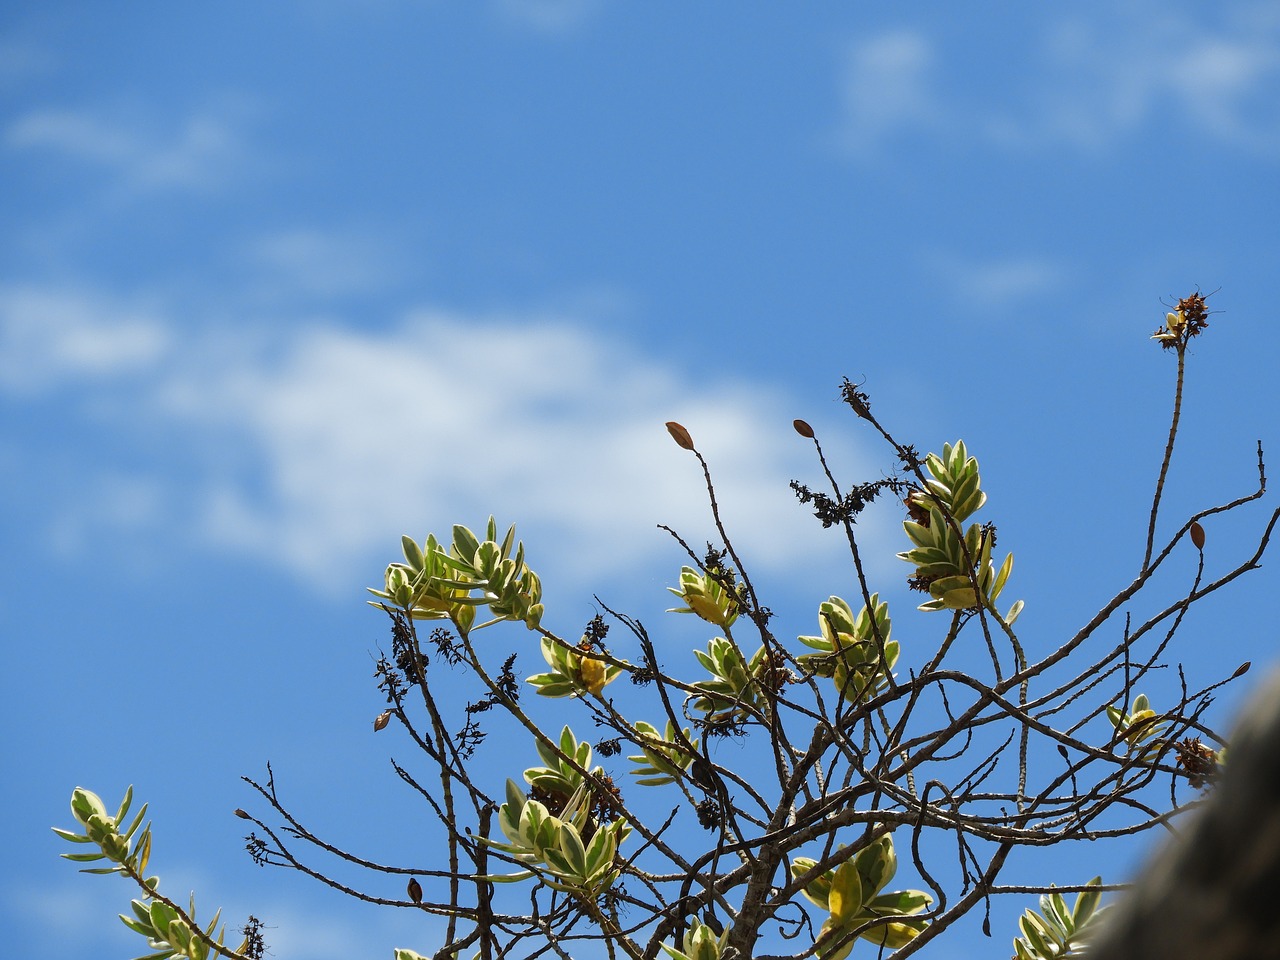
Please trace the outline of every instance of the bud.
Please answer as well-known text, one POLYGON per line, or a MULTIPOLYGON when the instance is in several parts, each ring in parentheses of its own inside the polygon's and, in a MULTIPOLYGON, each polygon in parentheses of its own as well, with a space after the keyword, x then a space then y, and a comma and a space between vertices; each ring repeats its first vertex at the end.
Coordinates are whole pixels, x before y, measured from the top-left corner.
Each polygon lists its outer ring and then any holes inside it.
POLYGON ((579 674, 583 686, 592 694, 599 695, 607 683, 606 665, 604 661, 588 656, 583 656, 580 662, 579 674))
POLYGON ((686 429, 680 423, 673 421, 668 421, 666 426, 670 434, 677 444, 684 449, 691 451, 695 450, 694 444, 690 435, 686 429))
POLYGON ((797 419, 793 421, 793 426, 797 433, 803 437, 813 439, 815 435, 811 426, 805 421, 801 419, 797 419))
POLYGON ((235 816, 241 819, 248 820, 252 817, 244 810, 238 807, 234 812, 235 816))
POLYGON ((1205 534, 1201 525, 1197 522, 1193 521, 1190 526, 1190 537, 1195 547, 1199 550, 1203 550, 1205 542, 1205 534))

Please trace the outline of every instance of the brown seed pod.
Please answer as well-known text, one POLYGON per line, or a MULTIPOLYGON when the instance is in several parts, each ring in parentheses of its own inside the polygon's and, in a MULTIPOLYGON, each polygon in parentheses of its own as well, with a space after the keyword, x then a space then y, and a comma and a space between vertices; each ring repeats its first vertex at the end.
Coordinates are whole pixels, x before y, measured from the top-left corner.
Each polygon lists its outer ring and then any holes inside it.
POLYGON ((393 711, 388 710, 379 715, 374 722, 374 731, 377 732, 383 730, 388 724, 393 711))
POLYGON ((815 435, 811 426, 805 421, 801 419, 797 419, 793 421, 793 426, 797 433, 806 438, 813 439, 815 435))
POLYGON ((1193 521, 1190 526, 1190 537, 1195 547, 1199 550, 1203 550, 1205 542, 1205 534, 1203 529, 1198 522, 1193 521))
POLYGON ((684 449, 694 451, 695 447, 689 432, 680 424, 674 421, 670 421, 666 423, 668 431, 677 444, 684 449))
POLYGON ((238 818, 247 820, 252 818, 250 816, 244 809, 238 808, 233 812, 238 818))

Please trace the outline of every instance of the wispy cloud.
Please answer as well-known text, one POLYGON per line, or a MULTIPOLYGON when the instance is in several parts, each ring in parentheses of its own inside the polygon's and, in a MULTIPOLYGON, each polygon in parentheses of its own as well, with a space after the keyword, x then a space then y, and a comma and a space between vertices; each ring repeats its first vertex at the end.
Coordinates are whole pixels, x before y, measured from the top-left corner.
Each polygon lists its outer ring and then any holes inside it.
MULTIPOLYGON (((562 313, 471 315, 420 308, 387 331, 369 332, 335 324, 253 339, 235 333, 186 329, 180 344, 123 313, 93 309, 80 300, 61 302, 68 315, 56 316, 58 301, 26 295, 43 306, 52 329, 71 330, 82 344, 135 341, 112 368, 89 350, 61 348, 62 355, 95 359, 53 364, 39 374, 42 386, 81 384, 81 368, 133 370, 128 386, 100 385, 116 415, 110 428, 167 437, 162 464, 139 464, 131 476, 109 475, 86 463, 86 489, 51 523, 82 532, 137 516, 140 534, 154 534, 157 510, 169 510, 209 548, 257 557, 320 589, 367 575, 372 561, 390 561, 402 534, 446 533, 452 522, 479 524, 492 512, 504 523, 517 522, 532 542, 547 543, 558 573, 577 582, 622 575, 647 556, 674 548, 656 524, 679 528, 696 550, 714 536, 696 461, 667 437, 663 421, 677 418, 690 429, 715 468, 721 505, 743 548, 772 570, 836 548, 786 489, 790 478, 811 473, 806 448, 793 436, 786 398, 755 383, 691 381, 677 370, 562 313)), ((44 339, 18 336, 7 356, 15 371, 1 386, 21 387, 17 372, 48 350, 44 339)))
POLYGON ((496 0, 496 8, 501 16, 508 21, 535 29, 540 32, 552 34, 563 34, 577 29, 601 8, 601 0, 496 0))
POLYGON ((219 186, 246 168, 249 154, 231 119, 217 112, 201 112, 186 118, 169 130, 159 131, 137 117, 90 110, 45 108, 30 111, 14 119, 4 131, 4 144, 11 150, 55 154, 78 161, 96 164, 117 174, 124 183, 136 189, 153 190, 176 189, 208 189, 219 186))
POLYGON ((995 56, 968 39, 949 39, 926 28, 893 30, 860 39, 849 47, 840 78, 843 107, 838 142, 849 155, 874 158, 903 136, 922 133, 938 141, 1023 149, 1065 146, 1094 152, 1148 130, 1158 129, 1161 137, 1192 143, 1209 140, 1264 153, 1280 152, 1280 101, 1274 93, 1280 83, 1280 17, 1269 4, 1236 4, 1209 15, 1208 8, 1134 0, 1083 11, 1076 9, 1054 19, 1026 43, 1027 54, 1016 61, 1001 60, 1005 87, 982 101, 965 100, 955 94, 975 61, 995 56))
POLYGON ((851 46, 845 65, 841 92, 844 112, 839 138, 842 148, 850 154, 868 156, 878 152, 886 137, 914 127, 932 127, 938 122, 938 106, 931 79, 935 56, 932 43, 917 31, 898 30, 859 40, 851 46))
POLYGON ((1036 78, 1035 113, 1014 121, 1015 135, 1032 139, 1055 140, 1095 148, 1156 123, 1187 138, 1211 138, 1246 147, 1272 149, 1280 145, 1280 113, 1273 94, 1280 76, 1280 19, 1248 16, 1246 4, 1209 23, 1182 8, 1144 3, 1120 4, 1105 16, 1088 19, 1076 16, 1058 21, 1043 40, 1043 76, 1036 78))
POLYGON ((29 393, 133 375, 154 367, 171 345, 169 330, 147 307, 106 298, 35 287, 0 288, 0 386, 13 392, 29 393))
POLYGON ((370 235, 310 228, 298 228, 264 236, 249 244, 246 258, 262 272, 262 282, 289 296, 308 295, 327 297, 371 289, 384 283, 395 268, 397 255, 389 245, 370 235))
POLYGON ((1066 266, 1057 260, 1044 257, 1018 256, 983 260, 946 255, 928 258, 929 267, 936 272, 950 288, 956 305, 965 308, 965 317, 972 317, 972 311, 1004 309, 1038 297, 1046 297, 1065 282, 1068 272, 1066 266))

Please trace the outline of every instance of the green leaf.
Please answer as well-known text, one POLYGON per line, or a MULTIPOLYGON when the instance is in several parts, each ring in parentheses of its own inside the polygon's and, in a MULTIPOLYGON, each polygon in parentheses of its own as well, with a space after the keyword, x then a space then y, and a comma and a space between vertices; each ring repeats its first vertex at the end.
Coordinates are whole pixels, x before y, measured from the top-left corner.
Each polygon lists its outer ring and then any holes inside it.
POLYGON ((893 845, 891 834, 885 834, 858 853, 854 859, 861 877, 864 894, 868 900, 878 894, 896 874, 897 860, 893 845))
POLYGON ((1057 939, 1065 942, 1075 928, 1061 894, 1055 892, 1040 897, 1041 912, 1057 939))
POLYGON ((129 810, 133 794, 133 788, 131 784, 127 789, 116 814, 113 821, 118 825, 123 822, 129 810))
POLYGON ((617 849, 615 832, 608 829, 597 829, 586 852, 586 870, 585 875, 590 879, 611 866, 617 849))
MULTIPOLYGON (((1072 912, 1072 919, 1077 930, 1081 929, 1094 915, 1101 897, 1101 892, 1097 890, 1082 891, 1077 897, 1072 912)), ((1087 885, 1091 887, 1101 886, 1101 877, 1097 876, 1088 881, 1087 885)))
POLYGON ((841 947, 833 949, 830 945, 846 937, 848 929, 840 925, 832 918, 827 919, 820 929, 818 940, 818 955, 821 960, 844 960, 852 950, 856 938, 848 938, 841 947))
POLYGON ((135 960, 164 960, 175 955, 176 951, 172 949, 165 949, 154 953, 145 955, 134 959, 135 960))
POLYGON ((139 873, 145 874, 149 860, 152 844, 150 831, 146 830, 141 836, 135 851, 135 860, 134 869, 139 873))
POLYGON ((1025 938, 1036 952, 1043 957, 1049 958, 1057 956, 1057 951, 1051 947, 1046 939, 1038 916, 1029 911, 1019 919, 1019 925, 1025 938))
MULTIPOLYGON (((819 874, 809 881, 802 891, 803 895, 817 906, 825 910, 829 910, 829 894, 831 886, 833 871, 828 871, 824 874, 819 874)), ((798 880, 816 867, 816 861, 808 857, 794 857, 790 868, 793 879, 798 880)))
POLYGON ((559 833, 559 848, 572 868, 572 875, 585 879, 588 875, 586 852, 579 833, 572 824, 566 823, 561 826, 559 833))
POLYGON ((176 911, 167 904, 159 900, 155 900, 149 906, 149 910, 152 926, 159 934, 166 935, 170 925, 178 919, 176 911))
POLYGON ((528 870, 512 874, 490 875, 477 876, 473 879, 497 883, 509 883, 518 882, 529 878, 535 875, 534 871, 528 870))
POLYGON ((854 860, 847 860, 836 869, 827 899, 832 919, 841 924, 848 922, 862 909, 863 899, 863 887, 858 868, 854 860))
POLYGON ((999 596, 1007 582, 1013 568, 1014 557, 1012 553, 1008 554, 999 571, 996 577, 995 582, 990 591, 989 595, 993 603, 999 596))
POLYGON ((133 931, 145 937, 152 938, 153 932, 149 924, 143 924, 123 914, 118 914, 120 920, 133 931))
MULTIPOLYGON (((147 804, 144 803, 138 812, 133 821, 126 831, 122 835, 125 840, 130 839, 141 824, 147 810, 147 804)), ((122 806, 122 810, 127 810, 127 804, 122 806)), ((119 824, 123 821, 118 819, 115 823, 119 824)))
POLYGON ((918 548, 929 548, 935 543, 934 536, 929 528, 912 521, 904 521, 903 526, 908 537, 918 548))
POLYGON ((457 556, 467 564, 471 564, 479 547, 479 541, 468 527, 456 524, 453 528, 453 548, 457 556))
POLYGON ((468 598, 460 598, 460 604, 454 608, 451 618, 460 636, 466 639, 474 622, 475 616, 475 603, 468 598))
POLYGON ((892 914, 910 915, 919 912, 933 903, 933 897, 925 892, 917 890, 903 890, 878 895, 869 902, 868 907, 872 912, 883 915, 892 914))
POLYGON ((408 565, 414 571, 420 571, 424 568, 425 562, 425 558, 421 549, 411 537, 406 535, 402 537, 402 549, 408 565))

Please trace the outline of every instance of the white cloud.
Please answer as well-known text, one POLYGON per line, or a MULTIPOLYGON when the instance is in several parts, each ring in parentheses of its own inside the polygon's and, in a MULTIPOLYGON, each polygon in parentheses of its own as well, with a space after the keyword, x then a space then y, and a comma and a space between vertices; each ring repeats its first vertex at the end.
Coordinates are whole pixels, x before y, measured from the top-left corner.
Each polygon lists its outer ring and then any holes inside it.
POLYGON ((52 152, 77 160, 96 163, 116 171, 128 185, 140 189, 212 189, 246 166, 247 153, 230 119, 212 112, 193 115, 171 130, 159 133, 134 117, 82 110, 41 109, 28 112, 12 121, 5 131, 4 142, 10 149, 52 152))
POLYGON ((63 498, 46 528, 77 541, 109 528, 115 537, 157 537, 167 520, 210 548, 256 557, 321 590, 367 579, 397 552, 400 535, 446 534, 454 522, 480 526, 491 512, 504 524, 516 522, 537 557, 548 557, 560 582, 593 583, 624 575, 650 554, 678 555, 678 549, 655 525, 669 522, 699 551, 714 532, 697 461, 671 441, 662 424, 676 418, 690 429, 712 466, 727 525, 759 568, 773 570, 838 549, 838 539, 820 529, 787 488, 790 478, 812 476, 811 450, 792 433, 787 398, 769 388, 725 379, 694 383, 676 369, 561 314, 466 315, 422 308, 389 331, 369 332, 330 323, 256 336, 186 324, 180 340, 129 313, 27 292, 26 297, 45 306, 43 335, 11 337, 4 384, 12 389, 84 385, 87 371, 97 378, 97 408, 112 412, 94 428, 137 433, 164 447, 163 463, 85 464, 82 495, 63 498))
POLYGON ((576 574, 620 572, 643 553, 667 546, 654 525, 666 521, 685 529, 696 548, 710 535, 696 462, 668 438, 662 422, 679 417, 695 434, 716 466, 726 510, 738 517, 743 539, 774 564, 794 559, 802 544, 782 531, 791 524, 811 527, 785 486, 793 472, 781 452, 798 449, 777 398, 739 384, 692 387, 655 362, 552 317, 478 318, 423 311, 391 334, 373 335, 335 328, 310 330, 290 344, 278 366, 251 360, 236 371, 216 370, 171 386, 164 405, 185 417, 231 419, 251 437, 266 474, 265 497, 235 483, 220 484, 207 501, 205 533, 216 542, 269 557, 311 577, 346 577, 350 560, 394 548, 400 533, 445 533, 452 522, 481 523, 490 512, 557 542, 563 570, 576 574))
POLYGON ((24 393, 133 375, 154 367, 171 345, 168 329, 145 308, 96 297, 34 288, 0 288, 0 387, 24 393))

